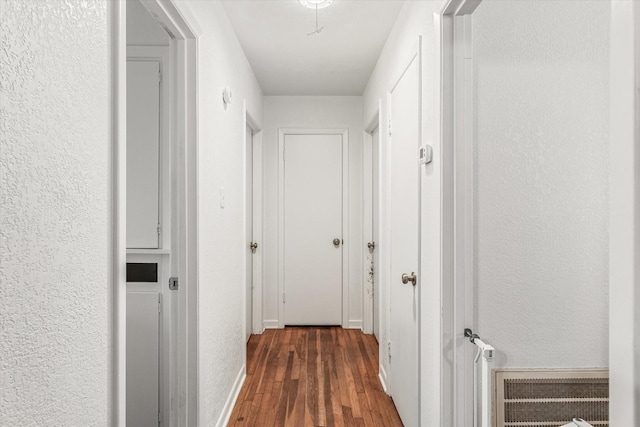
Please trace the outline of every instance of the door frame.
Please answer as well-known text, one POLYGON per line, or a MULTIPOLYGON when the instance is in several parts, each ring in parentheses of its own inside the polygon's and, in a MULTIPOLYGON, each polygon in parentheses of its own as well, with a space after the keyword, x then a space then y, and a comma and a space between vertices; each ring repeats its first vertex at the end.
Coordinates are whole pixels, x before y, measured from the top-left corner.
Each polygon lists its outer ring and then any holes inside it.
POLYGON ((473 143, 475 139, 474 108, 472 15, 483 0, 448 0, 436 18, 436 35, 439 50, 435 63, 439 74, 439 94, 438 107, 440 128, 437 136, 443 149, 442 154, 443 248, 443 271, 442 298, 443 316, 441 349, 441 418, 443 425, 464 426, 473 424, 473 367, 475 350, 464 337, 464 327, 475 329, 475 268, 474 257, 476 249, 475 234, 474 154, 473 143))
MULTIPOLYGON (((263 161, 262 132, 257 122, 247 110, 247 103, 246 98, 243 102, 243 155, 246 160, 246 128, 252 129, 253 137, 253 160, 252 165, 253 171, 252 175, 253 203, 253 240, 260 243, 254 254, 245 256, 243 262, 243 284, 247 281, 246 273, 248 261, 253 263, 253 274, 252 325, 246 325, 246 311, 243 312, 244 316, 243 324, 245 332, 250 328, 252 334, 261 334, 264 330, 262 297, 263 293, 263 178, 263 161)), ((246 174, 248 166, 245 161, 243 172, 243 193, 246 194, 247 190, 246 174)), ((249 213, 245 201, 243 208, 244 224, 249 213)), ((243 235, 243 246, 249 241, 245 231, 243 235)), ((243 293, 244 301, 246 301, 246 285, 243 293)), ((243 310, 247 310, 246 303, 243 310)))
POLYGON ((286 135, 342 135, 342 237, 343 241, 342 248, 342 328, 349 328, 349 228, 349 148, 348 129, 314 129, 292 128, 280 128, 278 132, 279 136, 278 155, 278 201, 279 205, 278 214, 278 296, 279 300, 278 307, 278 328, 284 328, 284 294, 285 290, 284 285, 284 179, 284 140, 286 135))
POLYGON ((640 197, 640 55, 640 4, 634 1, 611 1, 610 75, 610 214, 609 277, 610 295, 609 308, 610 425, 637 425, 640 421, 640 307, 640 197))
MULTIPOLYGON (((372 198, 373 190, 373 170, 372 166, 373 158, 373 134, 377 129, 380 133, 382 129, 382 100, 378 100, 378 107, 371 118, 367 123, 363 132, 363 163, 362 168, 363 180, 362 184, 363 192, 363 224, 362 250, 363 268, 362 272, 363 318, 362 332, 366 334, 373 334, 374 328, 374 310, 375 304, 380 311, 380 301, 374 300, 374 293, 372 288, 369 284, 369 263, 367 262, 369 251, 367 244, 373 240, 373 202, 372 198)), ((378 235, 380 232, 380 212, 378 212, 378 235)), ((378 159, 380 159, 381 144, 379 142, 378 149, 379 147, 378 159)), ((380 166, 378 177, 379 182, 378 189, 380 192, 380 166)), ((376 268, 374 264, 374 275, 376 272, 376 268)), ((377 199, 380 201, 380 194, 377 199)))
MULTIPOLYGON (((172 340, 177 343, 171 354, 172 377, 171 382, 172 403, 169 425, 197 425, 198 384, 197 379, 197 294, 198 290, 197 271, 197 80, 197 40, 201 32, 193 16, 184 16, 175 6, 172 0, 141 0, 142 4, 167 31, 173 35, 171 43, 172 56, 175 60, 175 73, 171 83, 176 107, 172 109, 172 141, 180 141, 171 145, 172 201, 173 223, 171 228, 172 270, 180 279, 180 286, 174 298, 175 327, 171 332, 172 340)), ((112 95, 112 180, 111 187, 112 209, 112 262, 111 273, 114 285, 112 304, 113 333, 111 337, 112 343, 112 423, 119 425, 126 425, 126 63, 127 57, 126 34, 126 0, 111 1, 109 11, 112 39, 111 59, 112 63, 111 91, 112 95)))

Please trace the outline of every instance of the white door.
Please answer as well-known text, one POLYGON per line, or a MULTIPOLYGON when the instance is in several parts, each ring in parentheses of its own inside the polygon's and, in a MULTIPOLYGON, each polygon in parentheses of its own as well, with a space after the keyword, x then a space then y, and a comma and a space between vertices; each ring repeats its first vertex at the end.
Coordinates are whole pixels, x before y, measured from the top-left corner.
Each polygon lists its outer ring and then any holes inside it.
POLYGON ((253 310, 253 255, 255 251, 251 246, 254 242, 253 233, 253 134, 250 128, 247 128, 246 133, 246 234, 247 238, 246 247, 246 257, 247 255, 246 265, 246 341, 250 338, 252 332, 253 310))
POLYGON ((159 248, 158 234, 159 214, 159 164, 160 130, 160 61, 147 61, 127 60, 127 231, 126 236, 127 248, 159 248))
POLYGON ((378 342, 380 342, 379 329, 379 322, 380 292, 378 280, 379 268, 377 261, 378 259, 377 255, 379 242, 379 155, 380 141, 379 128, 372 133, 372 175, 373 179, 372 186, 372 238, 375 245, 376 245, 372 251, 372 275, 373 297, 373 332, 378 342))
POLYGON ((284 325, 342 325, 342 243, 343 139, 342 135, 288 135, 284 137, 284 325))
POLYGON ((419 81, 418 57, 416 55, 390 94, 391 124, 390 149, 391 153, 390 193, 391 211, 391 279, 390 287, 391 395, 405 426, 418 426, 418 328, 418 296, 417 287, 410 282, 405 284, 400 280, 402 275, 418 272, 419 220, 419 177, 418 152, 420 142, 419 81))
POLYGON ((126 426, 146 427, 158 427, 159 410, 159 292, 127 292, 126 345, 126 401, 126 426))

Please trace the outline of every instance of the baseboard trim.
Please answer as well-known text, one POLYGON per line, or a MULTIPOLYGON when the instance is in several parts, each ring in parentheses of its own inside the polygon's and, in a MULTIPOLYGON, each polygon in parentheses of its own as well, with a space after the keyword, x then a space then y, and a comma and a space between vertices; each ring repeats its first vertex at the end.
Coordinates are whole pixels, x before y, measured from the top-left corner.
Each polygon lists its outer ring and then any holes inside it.
POLYGON ((348 329, 358 329, 362 330, 362 320, 349 320, 347 325, 348 329))
POLYGON ((234 407, 246 378, 246 365, 243 365, 235 381, 231 391, 226 401, 219 419, 217 423, 216 422, 216 427, 226 427, 228 424, 234 407))
POLYGON ((277 320, 265 320, 263 323, 264 330, 265 329, 279 329, 279 321, 277 320))
POLYGON ((388 385, 388 377, 383 365, 381 363, 379 366, 379 373, 378 377, 384 391, 387 395, 390 395, 388 385))

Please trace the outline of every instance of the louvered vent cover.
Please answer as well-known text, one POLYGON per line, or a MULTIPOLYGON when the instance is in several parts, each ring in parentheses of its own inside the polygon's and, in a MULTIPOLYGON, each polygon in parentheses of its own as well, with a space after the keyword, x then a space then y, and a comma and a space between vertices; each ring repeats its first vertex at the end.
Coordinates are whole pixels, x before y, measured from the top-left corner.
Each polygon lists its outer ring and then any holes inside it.
POLYGON ((582 418, 595 426, 608 426, 609 383, 607 370, 507 370, 495 369, 494 374, 494 426, 499 427, 556 427, 566 424, 574 418, 582 418))

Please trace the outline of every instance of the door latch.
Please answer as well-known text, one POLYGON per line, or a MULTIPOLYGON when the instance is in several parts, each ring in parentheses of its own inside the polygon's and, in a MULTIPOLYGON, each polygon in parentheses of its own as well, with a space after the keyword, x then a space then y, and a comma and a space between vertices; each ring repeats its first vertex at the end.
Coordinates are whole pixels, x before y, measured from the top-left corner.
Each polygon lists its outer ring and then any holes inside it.
POLYGON ((368 242, 367 247, 372 250, 375 249, 376 245, 375 242, 368 242))
POLYGON ((179 284, 179 282, 178 277, 171 277, 169 280, 169 290, 178 290, 179 284))
POLYGON ((410 281, 414 287, 415 286, 417 282, 416 274, 413 272, 409 275, 405 273, 403 273, 401 277, 403 285, 404 284, 408 284, 410 281))
POLYGON ((252 252, 255 252, 258 247, 258 243, 254 242, 251 242, 249 246, 252 252))

